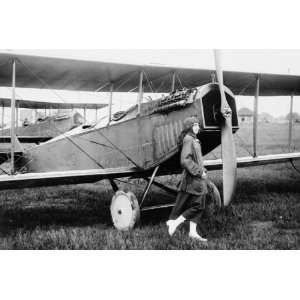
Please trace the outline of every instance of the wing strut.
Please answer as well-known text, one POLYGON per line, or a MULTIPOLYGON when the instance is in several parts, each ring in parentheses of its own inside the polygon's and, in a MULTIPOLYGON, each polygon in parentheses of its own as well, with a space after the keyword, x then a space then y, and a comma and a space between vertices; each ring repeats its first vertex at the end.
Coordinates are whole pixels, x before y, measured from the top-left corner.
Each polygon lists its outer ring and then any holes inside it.
POLYGON ((1 120, 2 132, 2 137, 3 135, 4 131, 3 133, 4 129, 4 111, 5 113, 4 108, 4 103, 2 106, 2 116, 1 120))
POLYGON ((257 76, 256 81, 256 86, 254 102, 254 106, 253 131, 253 157, 257 157, 257 131, 258 113, 258 106, 259 92, 260 80, 259 76, 257 76))
POLYGON ((176 77, 176 73, 175 70, 172 74, 172 81, 171 88, 171 92, 174 92, 175 90, 176 77))
MULTIPOLYGON (((153 180, 152 184, 160 188, 166 192, 167 192, 175 196, 177 195, 178 191, 176 189, 169 186, 163 184, 157 181, 153 180)), ((147 177, 143 178, 148 182, 151 180, 147 177)))
POLYGON ((13 59, 12 64, 12 89, 11 108, 11 170, 10 170, 13 175, 15 171, 14 168, 14 162, 15 142, 15 100, 15 96, 16 76, 16 63, 15 59, 13 59))
POLYGON ((84 124, 86 124, 86 106, 84 106, 84 124))
POLYGON ((140 203, 140 207, 142 207, 142 205, 145 199, 152 184, 155 178, 157 172, 159 168, 159 164, 158 166, 156 166, 149 181, 148 182, 148 183, 143 193, 142 199, 140 203))
POLYGON ((19 121, 19 105, 17 100, 16 102, 16 116, 15 129, 15 133, 16 135, 19 133, 17 133, 19 121))
POLYGON ((291 95, 290 102, 290 107, 289 124, 289 133, 288 138, 289 152, 292 152, 291 145, 292 147, 292 137, 293 121, 293 95, 291 95))
POLYGON ((113 83, 111 83, 110 88, 109 106, 108 109, 109 107, 108 118, 108 124, 110 124, 112 116, 112 107, 113 95, 113 91, 114 87, 113 83))
POLYGON ((143 95, 143 71, 140 71, 139 82, 139 86, 138 101, 138 117, 140 114, 141 110, 141 106, 143 95))

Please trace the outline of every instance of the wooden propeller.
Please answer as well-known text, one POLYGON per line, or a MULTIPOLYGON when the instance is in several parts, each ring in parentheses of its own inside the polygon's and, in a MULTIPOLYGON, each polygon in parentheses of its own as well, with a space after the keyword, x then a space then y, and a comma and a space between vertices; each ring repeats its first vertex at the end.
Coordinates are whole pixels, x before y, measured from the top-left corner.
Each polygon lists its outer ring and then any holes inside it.
POLYGON ((228 205, 232 199, 234 194, 236 182, 236 169, 237 165, 236 160, 236 153, 234 140, 232 132, 232 112, 230 108, 226 99, 223 82, 223 72, 221 64, 221 56, 220 50, 214 50, 215 60, 215 64, 216 68, 217 78, 219 84, 221 99, 221 112, 224 118, 224 121, 221 126, 221 144, 222 150, 223 172, 223 202, 224 206, 228 205))

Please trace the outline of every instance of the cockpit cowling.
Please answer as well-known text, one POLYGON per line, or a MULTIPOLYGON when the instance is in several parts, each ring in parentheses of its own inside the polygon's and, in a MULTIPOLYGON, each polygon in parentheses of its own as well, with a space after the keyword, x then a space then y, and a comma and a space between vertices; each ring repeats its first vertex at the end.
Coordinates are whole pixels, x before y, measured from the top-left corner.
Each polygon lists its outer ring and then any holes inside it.
MULTIPOLYGON (((197 93, 196 98, 200 100, 200 104, 202 107, 201 112, 202 110, 202 125, 203 129, 219 129, 222 121, 220 116, 221 112, 220 113, 221 103, 221 98, 219 89, 219 85, 215 83, 211 83, 202 86, 198 88, 198 92, 197 93)), ((238 119, 236 106, 234 94, 227 87, 223 87, 225 88, 225 93, 227 101, 232 113, 232 128, 237 131, 238 128, 238 119)))

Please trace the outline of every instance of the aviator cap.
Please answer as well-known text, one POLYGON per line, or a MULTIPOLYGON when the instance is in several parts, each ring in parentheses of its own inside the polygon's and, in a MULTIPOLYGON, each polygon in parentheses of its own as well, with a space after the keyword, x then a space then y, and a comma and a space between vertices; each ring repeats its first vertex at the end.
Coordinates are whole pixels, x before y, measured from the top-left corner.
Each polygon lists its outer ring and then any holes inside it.
POLYGON ((195 123, 198 123, 199 125, 199 120, 195 117, 189 117, 185 119, 183 123, 185 131, 186 130, 191 129, 195 123))

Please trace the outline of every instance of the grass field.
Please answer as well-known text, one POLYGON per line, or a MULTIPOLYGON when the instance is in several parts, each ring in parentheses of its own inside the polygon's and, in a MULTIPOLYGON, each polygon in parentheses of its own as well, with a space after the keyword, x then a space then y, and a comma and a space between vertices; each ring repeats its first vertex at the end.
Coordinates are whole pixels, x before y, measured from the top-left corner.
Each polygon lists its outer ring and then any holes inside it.
MULTIPOLYGON (((0 249, 300 249, 300 175, 288 163, 277 165, 251 168, 238 170, 238 179, 236 195, 231 206, 217 215, 204 217, 201 226, 201 232, 210 240, 206 245, 190 240, 187 236, 188 229, 185 225, 177 231, 173 238, 169 238, 165 224, 171 209, 151 211, 142 213, 141 221, 135 229, 130 232, 119 232, 112 227, 109 211, 110 200, 112 196, 109 186, 105 181, 95 184, 4 191, 0 192, 0 249)), ((260 144, 258 148, 261 154, 282 152, 287 142, 287 124, 265 124, 261 129, 259 137, 260 144)), ((239 155, 248 155, 243 153, 245 144, 250 150, 251 142, 251 126, 242 126, 237 139, 239 155)), ((174 199, 153 186, 146 202, 150 203, 168 203, 174 199)), ((137 180, 128 186, 137 196, 141 195, 145 182, 137 180)), ((300 151, 300 127, 294 130, 293 149, 300 151)), ((221 171, 210 172, 211 179, 221 188, 221 171)), ((176 184, 179 178, 175 176, 167 176, 159 180, 169 184, 176 184)), ((300 169, 300 161, 295 165, 300 169)))

